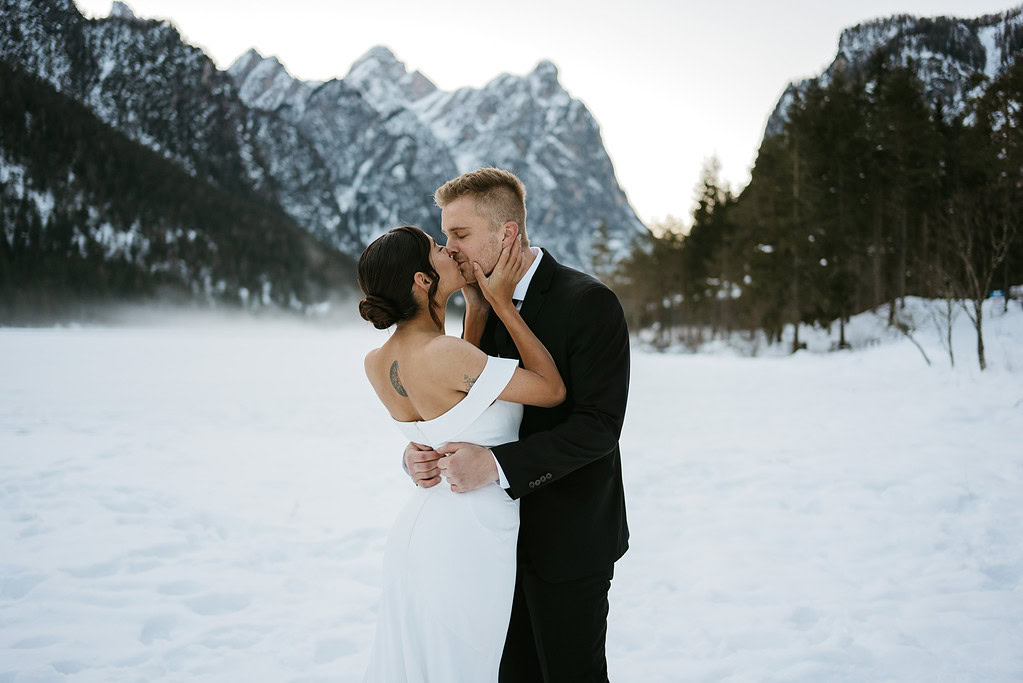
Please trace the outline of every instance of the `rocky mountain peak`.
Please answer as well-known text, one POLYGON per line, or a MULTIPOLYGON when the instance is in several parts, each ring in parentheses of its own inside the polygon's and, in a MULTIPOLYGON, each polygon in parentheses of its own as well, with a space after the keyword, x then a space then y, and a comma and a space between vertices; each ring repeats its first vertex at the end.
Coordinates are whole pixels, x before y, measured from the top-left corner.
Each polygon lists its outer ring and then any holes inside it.
POLYGON ((250 49, 236 60, 228 69, 229 74, 239 86, 242 100, 250 106, 265 110, 274 111, 284 105, 290 105, 301 110, 316 84, 307 83, 293 77, 282 62, 275 56, 265 57, 255 49, 250 49))
POLYGON ((537 64, 532 73, 536 77, 545 81, 558 81, 559 74, 557 66, 552 62, 550 60, 544 59, 537 64))
POLYGON ((251 48, 236 59, 229 67, 227 71, 235 79, 243 78, 250 72, 253 67, 264 59, 263 55, 254 48, 251 48))
POLYGON ((398 59, 390 49, 384 46, 376 46, 354 62, 344 80, 350 86, 360 91, 371 105, 379 111, 386 113, 405 108, 412 103, 436 91, 436 86, 419 71, 409 73, 404 63, 398 59))
POLYGON ((345 78, 346 80, 351 78, 364 79, 369 77, 382 78, 392 81, 398 81, 407 74, 405 64, 399 60, 390 49, 384 46, 375 46, 354 62, 345 78))
POLYGON ((117 18, 129 20, 137 20, 137 17, 128 5, 122 2, 115 0, 112 5, 109 15, 110 18, 117 18))
POLYGON ((550 99, 562 95, 567 98, 567 94, 562 87, 558 78, 558 68, 550 61, 545 59, 540 61, 534 69, 526 78, 530 85, 534 96, 543 99, 550 99))

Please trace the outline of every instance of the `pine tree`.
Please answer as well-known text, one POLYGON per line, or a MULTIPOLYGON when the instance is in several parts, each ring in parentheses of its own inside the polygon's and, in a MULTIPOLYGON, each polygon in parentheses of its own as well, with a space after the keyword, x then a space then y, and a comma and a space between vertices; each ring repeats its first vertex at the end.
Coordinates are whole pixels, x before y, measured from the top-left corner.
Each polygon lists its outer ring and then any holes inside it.
POLYGON ((593 232, 591 240, 590 258, 592 271, 595 277, 608 285, 612 282, 615 266, 614 254, 610 243, 611 237, 609 228, 605 219, 601 218, 593 232))

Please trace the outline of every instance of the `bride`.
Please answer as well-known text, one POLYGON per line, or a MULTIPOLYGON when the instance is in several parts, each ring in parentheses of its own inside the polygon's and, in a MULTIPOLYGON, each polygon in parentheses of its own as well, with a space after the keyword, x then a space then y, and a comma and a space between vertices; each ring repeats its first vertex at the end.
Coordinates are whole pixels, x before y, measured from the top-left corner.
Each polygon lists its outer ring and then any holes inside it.
MULTIPOLYGON (((512 291, 528 269, 515 237, 507 238, 496 266, 488 277, 474 264, 481 292, 507 328, 523 360, 488 356, 468 341, 443 334, 446 300, 467 283, 447 251, 419 228, 404 225, 385 234, 367 246, 358 263, 358 280, 366 297, 360 303, 360 314, 380 330, 397 325, 389 339, 364 359, 368 379, 396 425, 408 440, 437 449, 449 442, 467 442, 490 447, 517 440, 524 404, 551 408, 563 402, 567 391, 550 354, 523 321, 512 301, 512 291)), ((384 559, 383 590, 373 651, 365 680, 376 683, 413 682, 440 683, 496 681, 511 611, 515 579, 519 505, 496 483, 465 493, 452 484, 417 489, 398 515, 388 537, 384 559)))

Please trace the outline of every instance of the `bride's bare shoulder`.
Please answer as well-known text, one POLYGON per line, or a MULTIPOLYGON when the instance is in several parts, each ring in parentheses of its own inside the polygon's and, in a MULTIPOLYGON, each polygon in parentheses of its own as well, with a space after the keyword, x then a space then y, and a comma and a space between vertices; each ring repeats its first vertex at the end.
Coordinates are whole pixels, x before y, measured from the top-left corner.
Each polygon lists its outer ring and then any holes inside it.
POLYGON ((364 361, 364 366, 367 374, 370 374, 371 370, 375 367, 381 348, 376 348, 369 351, 366 355, 364 361))
POLYGON ((364 360, 364 369, 367 377, 374 388, 379 392, 380 386, 383 382, 384 372, 382 365, 386 360, 383 347, 371 350, 367 353, 364 360))
POLYGON ((425 359, 444 362, 449 360, 456 361, 485 356, 482 351, 463 339, 449 335, 438 335, 425 344, 421 349, 421 353, 425 359))
POLYGON ((466 373, 474 373, 478 376, 486 362, 486 355, 479 349, 470 343, 460 338, 447 335, 440 335, 431 340, 421 348, 419 353, 423 368, 428 368, 432 376, 457 374, 459 378, 466 373))

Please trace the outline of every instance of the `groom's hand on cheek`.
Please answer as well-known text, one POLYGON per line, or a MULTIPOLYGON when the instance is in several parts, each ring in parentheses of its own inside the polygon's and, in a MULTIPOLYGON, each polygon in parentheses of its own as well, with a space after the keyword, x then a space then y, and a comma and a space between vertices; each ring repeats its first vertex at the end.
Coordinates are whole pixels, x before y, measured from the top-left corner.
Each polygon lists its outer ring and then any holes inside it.
POLYGON ((480 488, 498 480, 498 474, 493 454, 489 449, 470 443, 453 442, 439 448, 436 452, 447 455, 439 460, 438 464, 441 474, 450 485, 453 492, 467 492, 480 488))

